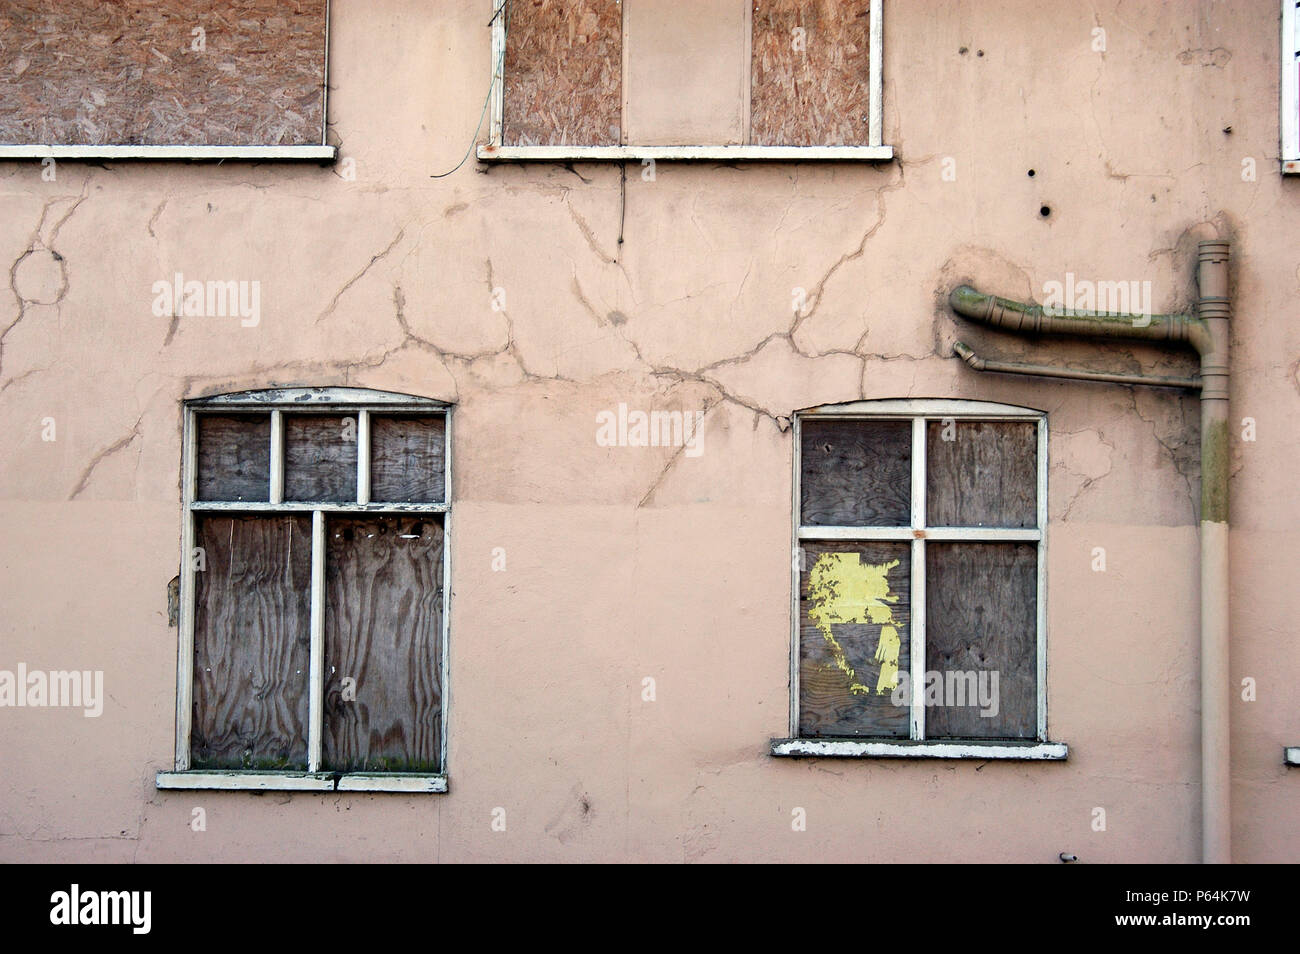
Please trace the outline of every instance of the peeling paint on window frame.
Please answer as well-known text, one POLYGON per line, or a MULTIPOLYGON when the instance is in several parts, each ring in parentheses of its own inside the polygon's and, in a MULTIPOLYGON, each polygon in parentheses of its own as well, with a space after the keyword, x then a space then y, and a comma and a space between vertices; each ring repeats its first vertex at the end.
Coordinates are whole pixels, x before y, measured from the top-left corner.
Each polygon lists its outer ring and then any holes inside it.
POLYGON ((771 740, 771 755, 789 757, 948 758, 1062 760, 1069 756, 1066 745, 1048 740, 1047 703, 1047 662, 1046 561, 1048 514, 1048 425, 1046 412, 1037 409, 973 400, 911 399, 882 399, 819 407, 795 413, 792 423, 792 552, 806 540, 911 541, 911 624, 909 629, 912 702, 908 740, 857 738, 800 738, 799 633, 801 572, 797 561, 791 561, 791 617, 789 675, 789 738, 771 740), (1037 630, 1037 737, 1034 741, 926 739, 923 697, 925 674, 925 546, 927 540, 1006 541, 1034 542, 1037 548, 1036 626, 1037 630), (1023 529, 933 528, 926 526, 926 423, 947 418, 970 421, 1033 421, 1037 428, 1037 527, 1023 529), (806 419, 899 420, 912 423, 911 466, 911 518, 908 527, 835 527, 803 526, 801 518, 801 425, 806 419))
POLYGON ((182 526, 174 770, 156 773, 157 789, 223 789, 265 791, 356 791, 441 794, 448 792, 449 664, 449 622, 451 609, 452 457, 453 404, 432 399, 360 388, 280 388, 238 392, 186 400, 183 405, 182 526), (442 578, 440 771, 436 773, 334 772, 321 767, 324 697, 324 513, 434 513, 442 515, 444 540, 442 578), (193 554, 196 514, 223 511, 250 513, 312 512, 312 572, 308 758, 307 771, 227 771, 191 770, 195 600, 193 554), (283 414, 303 411, 353 413, 358 415, 357 503, 284 503, 283 497, 283 414), (444 415, 444 500, 434 503, 370 503, 369 414, 414 411, 444 415), (271 416, 269 496, 266 503, 197 501, 197 415, 233 411, 265 411, 271 416))

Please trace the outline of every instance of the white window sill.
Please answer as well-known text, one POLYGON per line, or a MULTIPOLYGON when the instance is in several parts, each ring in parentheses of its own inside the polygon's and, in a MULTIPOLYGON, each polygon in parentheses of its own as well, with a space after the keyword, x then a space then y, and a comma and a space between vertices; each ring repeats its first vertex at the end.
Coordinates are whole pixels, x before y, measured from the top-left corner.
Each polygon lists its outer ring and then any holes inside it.
POLYGON ((351 791, 423 793, 446 793, 449 787, 446 774, 414 774, 356 773, 337 775, 331 773, 227 772, 179 771, 156 773, 156 788, 164 790, 216 789, 258 791, 315 791, 322 792, 351 791))
POLYGON ((906 740, 888 741, 837 738, 833 739, 772 739, 770 755, 782 757, 917 758, 1034 760, 1043 761, 1068 759, 1068 747, 1063 743, 1029 741, 967 742, 913 741, 906 740))
POLYGON ((1282 161, 1281 167, 1281 171, 1283 175, 1300 174, 1300 159, 1287 159, 1282 161))
POLYGON ((71 160, 135 159, 148 160, 188 160, 201 161, 224 160, 245 160, 334 161, 337 156, 337 147, 325 145, 264 146, 208 145, 15 145, 0 145, 0 159, 43 159, 48 157, 71 160))
POLYGON ((1284 750, 1284 764, 1291 766, 1300 766, 1300 747, 1286 747, 1284 750))
POLYGON ((681 160, 730 162, 737 161, 891 161, 894 157, 892 146, 762 146, 744 145, 722 146, 641 146, 629 145, 607 146, 501 146, 491 144, 478 146, 477 156, 480 161, 489 162, 560 161, 681 160))

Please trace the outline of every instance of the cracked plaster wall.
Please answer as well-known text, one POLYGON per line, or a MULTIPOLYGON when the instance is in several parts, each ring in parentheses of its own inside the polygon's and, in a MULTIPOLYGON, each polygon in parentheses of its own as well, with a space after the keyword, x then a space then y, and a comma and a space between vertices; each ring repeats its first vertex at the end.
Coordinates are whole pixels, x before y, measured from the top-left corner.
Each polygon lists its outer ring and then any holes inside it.
POLYGON ((1029 0, 886 5, 885 136, 900 158, 884 165, 659 165, 653 182, 628 165, 624 212, 617 165, 466 166, 438 180, 463 154, 489 75, 485 1, 441 4, 437 16, 400 1, 333 4, 330 133, 357 173, 306 165, 59 164, 54 183, 33 163, 0 163, 0 262, 9 262, 0 307, 1 666, 104 669, 108 701, 99 720, 61 709, 0 712, 0 858, 56 860, 287 859, 1052 860, 1065 849, 1088 861, 1191 861, 1198 855, 1197 400, 1170 391, 977 375, 949 356, 959 336, 987 355, 1146 371, 1190 370, 1192 357, 1114 344, 1043 345, 963 325, 943 305, 952 284, 1038 301, 1047 280, 1152 280, 1155 310, 1183 310, 1193 298, 1194 225, 1211 220, 1234 242, 1234 418, 1255 417, 1258 441, 1233 446, 1233 678, 1255 677, 1260 698, 1233 706, 1235 852, 1240 860, 1295 860, 1297 781, 1280 766, 1281 745, 1300 742, 1300 667, 1294 645, 1300 339, 1294 235, 1300 184, 1277 176, 1277 6, 1270 0, 1049 8, 1029 0), (157 793, 151 780, 172 756, 175 632, 166 625, 166 587, 179 563, 180 401, 185 397, 278 385, 356 385, 457 402, 449 797, 157 793), (790 413, 823 402, 922 396, 992 400, 1043 408, 1050 414, 1049 685, 1051 736, 1072 745, 1068 764, 785 761, 764 754, 788 722, 790 413), (702 454, 596 446, 595 414, 618 406, 706 410, 702 454), (153 316, 151 284, 173 276, 261 282, 261 320, 153 316), (1109 831, 1091 832, 1092 807, 1107 807, 1109 831), (189 831, 192 807, 207 809, 208 831, 189 831), (794 806, 808 811, 808 832, 790 832, 794 806), (488 828, 495 806, 507 808, 507 833, 488 828), (657 702, 640 701, 643 677, 657 679, 657 702), (507 549, 507 571, 490 572, 494 546, 507 549), (1107 549, 1107 573, 1090 570, 1096 546, 1107 549), (1258 181, 1242 181, 1242 158, 1257 160, 1258 181), (1091 50, 1094 26, 1106 29, 1107 51, 1091 50))

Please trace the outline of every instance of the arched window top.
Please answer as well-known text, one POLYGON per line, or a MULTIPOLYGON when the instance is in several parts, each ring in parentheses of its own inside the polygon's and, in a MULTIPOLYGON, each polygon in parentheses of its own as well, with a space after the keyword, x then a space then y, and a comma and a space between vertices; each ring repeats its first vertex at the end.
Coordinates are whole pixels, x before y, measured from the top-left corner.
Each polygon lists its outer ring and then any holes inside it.
POLYGON ((878 415, 1004 418, 1008 417, 1031 418, 1045 417, 1046 412, 1039 409, 985 401, 958 399, 908 398, 904 399, 875 399, 820 406, 799 411, 798 415, 805 418, 816 416, 878 415))
POLYGON ((317 388, 276 388, 225 393, 187 400, 186 404, 193 408, 222 407, 238 407, 245 408, 268 407, 281 408, 323 405, 335 407, 373 406, 377 407, 441 409, 450 406, 447 402, 405 394, 356 387, 321 387, 317 388))

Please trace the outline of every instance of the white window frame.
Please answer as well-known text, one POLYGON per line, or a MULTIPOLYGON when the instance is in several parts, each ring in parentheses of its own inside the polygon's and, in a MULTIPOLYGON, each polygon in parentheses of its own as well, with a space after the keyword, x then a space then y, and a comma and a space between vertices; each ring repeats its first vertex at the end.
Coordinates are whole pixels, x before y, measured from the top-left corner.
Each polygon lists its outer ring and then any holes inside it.
POLYGON ((910 589, 912 606, 910 632, 910 724, 908 741, 873 738, 799 738, 800 593, 802 560, 791 560, 791 613, 789 738, 772 740, 771 755, 800 756, 1062 760, 1069 756, 1066 744, 1047 741, 1047 618, 1046 607, 1047 491, 1047 417, 1044 411, 1010 405, 966 400, 896 400, 886 399, 827 406, 797 413, 793 419, 792 553, 797 553, 805 541, 911 542, 910 589), (1037 737, 1033 740, 954 741, 925 739, 925 545, 929 540, 983 542, 1022 541, 1037 545, 1037 737), (927 422, 950 418, 959 421, 1006 421, 1035 422, 1037 430, 1037 520, 1034 528, 931 527, 926 525, 927 422), (900 527, 857 527, 805 526, 801 524, 802 421, 831 419, 911 421, 911 511, 909 525, 900 527))
POLYGON ((1295 0, 1281 0, 1280 86, 1280 144, 1281 166, 1283 174, 1300 174, 1300 67, 1300 4, 1295 0))
POLYGON ((158 789, 214 789, 446 793, 448 789, 447 768, 449 689, 448 632, 451 596, 452 405, 440 401, 360 388, 293 388, 232 393, 185 402, 183 436, 183 511, 174 771, 156 773, 158 789), (439 773, 345 772, 322 770, 323 704, 325 513, 441 513, 443 521, 443 555, 441 653, 441 744, 439 773), (192 556, 195 538, 195 514, 221 511, 244 513, 311 513, 313 542, 311 569, 308 750, 308 771, 190 770, 193 692, 195 581, 192 556), (374 503, 369 500, 371 455, 369 417, 371 413, 410 412, 444 416, 444 501, 439 503, 374 503), (283 453, 284 416, 299 412, 357 414, 357 503, 296 503, 283 501, 283 453), (197 416, 206 413, 227 413, 242 411, 270 411, 270 496, 267 502, 197 501, 197 416))
MULTIPOLYGON (((672 160, 729 162, 743 160, 756 161, 891 161, 894 157, 892 146, 883 144, 883 92, 882 61, 883 37, 882 0, 871 0, 869 32, 869 85, 868 144, 835 146, 681 145, 657 146, 635 145, 507 145, 503 144, 504 64, 506 45, 505 5, 511 0, 494 0, 494 14, 491 22, 493 75, 491 89, 489 142, 478 147, 477 158, 485 162, 528 161, 577 161, 672 160)), ((752 7, 746 1, 746 18, 752 14, 752 7)))

